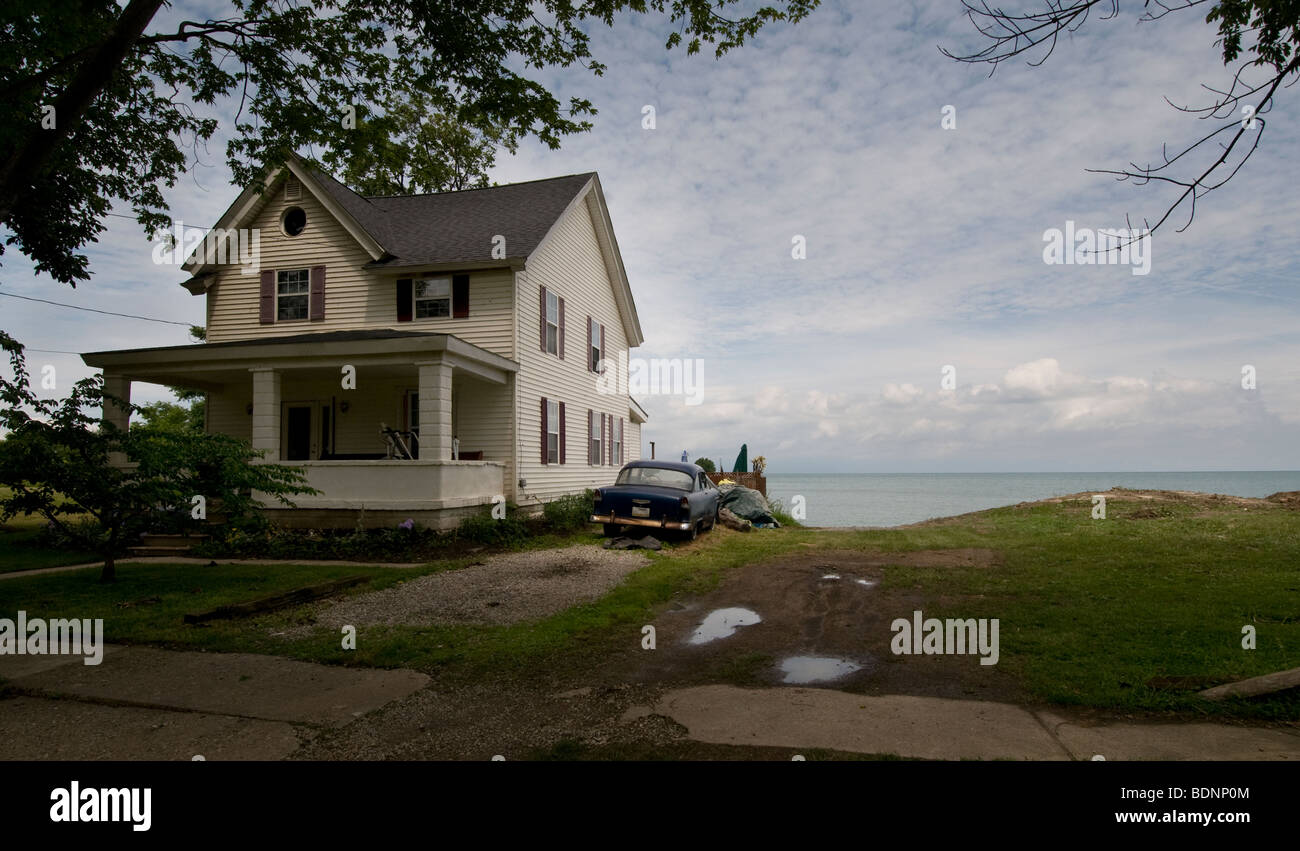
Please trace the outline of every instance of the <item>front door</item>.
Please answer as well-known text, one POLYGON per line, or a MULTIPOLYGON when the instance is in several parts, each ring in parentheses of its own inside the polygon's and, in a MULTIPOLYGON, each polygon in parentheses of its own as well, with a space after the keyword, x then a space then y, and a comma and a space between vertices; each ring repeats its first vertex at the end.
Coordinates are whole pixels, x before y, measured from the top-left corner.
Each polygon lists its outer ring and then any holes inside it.
POLYGON ((314 405, 288 403, 284 412, 284 460, 293 461, 312 460, 314 456, 313 447, 312 417, 314 405))

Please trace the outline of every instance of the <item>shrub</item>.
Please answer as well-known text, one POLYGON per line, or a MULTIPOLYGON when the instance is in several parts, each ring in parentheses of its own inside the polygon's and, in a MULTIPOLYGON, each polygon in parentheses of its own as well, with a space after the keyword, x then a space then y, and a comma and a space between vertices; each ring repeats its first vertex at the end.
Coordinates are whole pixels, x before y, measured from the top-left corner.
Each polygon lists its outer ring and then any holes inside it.
POLYGON ((799 527, 804 525, 787 513, 780 499, 776 498, 768 499, 769 508, 769 512, 782 526, 799 527))
POLYGON ((268 525, 260 528, 225 528, 212 540, 193 546, 194 554, 205 557, 218 557, 296 559, 333 559, 375 561, 419 561, 450 545, 452 538, 425 527, 342 530, 310 530, 284 529, 268 525))
POLYGON ((567 533, 576 531, 589 525, 591 516, 594 510, 594 490, 588 489, 579 494, 566 495, 545 504, 543 508, 543 515, 547 526, 556 533, 567 533))
POLYGON ((520 545, 530 536, 526 521, 519 514, 514 506, 508 506, 506 516, 500 519, 493 518, 491 507, 464 519, 455 534, 458 538, 476 543, 490 546, 513 547, 520 545))

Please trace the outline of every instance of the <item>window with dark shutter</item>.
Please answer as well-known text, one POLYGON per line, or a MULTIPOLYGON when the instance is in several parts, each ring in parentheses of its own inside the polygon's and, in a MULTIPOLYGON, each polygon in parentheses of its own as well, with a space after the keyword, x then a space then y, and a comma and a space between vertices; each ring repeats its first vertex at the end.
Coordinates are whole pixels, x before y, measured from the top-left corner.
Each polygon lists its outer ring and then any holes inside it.
POLYGON ((412 321, 413 315, 413 292, 412 279, 399 279, 396 283, 396 297, 397 321, 402 322, 412 321))
POLYGON ((559 403, 553 400, 546 400, 546 409, 544 417, 545 429, 546 463, 551 464, 560 464, 562 454, 561 443, 562 418, 559 403))
POLYGON ((319 321, 325 319, 325 295, 326 265, 310 267, 310 290, 309 321, 319 321))
POLYGON ((543 335, 544 351, 558 356, 560 351, 559 345, 561 324, 560 319, 560 299, 554 291, 547 291, 544 298, 543 335))
POLYGON ((540 442, 541 463, 544 465, 548 463, 548 400, 543 396, 540 401, 541 405, 540 422, 540 442))
POLYGON ((562 298, 558 298, 558 355, 560 359, 564 359, 565 345, 565 300, 562 298))
POLYGON ((559 405, 559 463, 562 464, 566 463, 566 444, 567 440, 566 431, 566 425, 567 419, 566 414, 565 403, 561 402, 559 405))
POLYGON ((260 313, 259 318, 260 324, 273 324, 275 320, 275 304, 276 300, 275 283, 275 272, 270 270, 260 272, 260 313))

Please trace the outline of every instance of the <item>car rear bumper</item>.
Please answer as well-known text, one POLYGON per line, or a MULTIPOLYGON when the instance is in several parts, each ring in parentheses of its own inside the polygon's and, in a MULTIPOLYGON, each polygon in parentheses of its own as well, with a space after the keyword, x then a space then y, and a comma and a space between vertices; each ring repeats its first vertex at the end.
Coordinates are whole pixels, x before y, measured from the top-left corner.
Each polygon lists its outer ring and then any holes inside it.
POLYGON ((669 521, 665 519, 635 518, 620 516, 612 512, 608 514, 593 514, 590 522, 606 524, 649 527, 683 531, 689 531, 692 527, 691 522, 669 521))

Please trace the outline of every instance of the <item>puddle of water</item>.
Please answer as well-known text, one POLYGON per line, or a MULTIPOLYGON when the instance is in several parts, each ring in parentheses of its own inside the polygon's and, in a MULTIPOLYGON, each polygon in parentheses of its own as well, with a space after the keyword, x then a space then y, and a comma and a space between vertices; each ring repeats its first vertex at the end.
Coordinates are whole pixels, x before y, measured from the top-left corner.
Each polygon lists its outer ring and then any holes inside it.
POLYGON ((841 578, 839 574, 827 574, 822 576, 822 580, 837 580, 841 578))
POLYGON ((780 669, 785 675, 783 682, 793 684, 803 684, 835 680, 862 669, 862 666, 847 659, 828 657, 798 656, 787 658, 781 662, 780 669))
POLYGON ((856 579, 856 583, 868 588, 875 587, 878 583, 877 581, 864 579, 856 579))
POLYGON ((737 627, 756 624, 761 622, 760 616, 751 610, 737 607, 716 610, 708 614, 704 620, 691 637, 688 643, 696 645, 731 636, 737 627))

